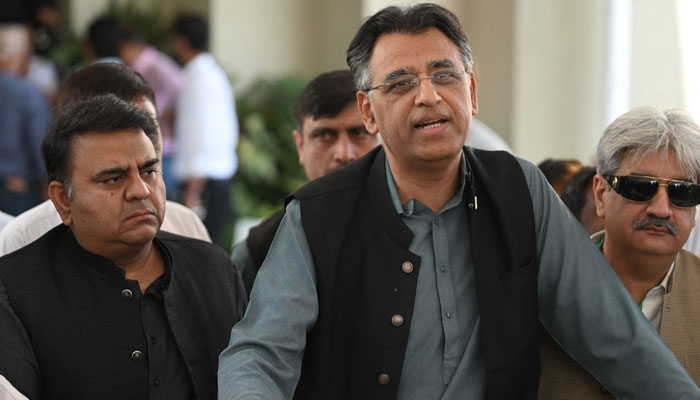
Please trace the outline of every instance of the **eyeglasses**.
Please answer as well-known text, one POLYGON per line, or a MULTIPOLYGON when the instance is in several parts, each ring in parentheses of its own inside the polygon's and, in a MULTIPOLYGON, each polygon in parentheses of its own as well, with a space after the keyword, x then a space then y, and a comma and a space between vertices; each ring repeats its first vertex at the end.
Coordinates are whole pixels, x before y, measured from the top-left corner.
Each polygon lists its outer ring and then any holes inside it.
POLYGON ((679 207, 692 207, 700 204, 700 185, 695 184, 690 182, 670 180, 660 178, 643 176, 606 176, 606 180, 615 191, 626 199, 637 202, 646 202, 652 199, 658 191, 660 186, 666 186, 669 199, 672 205, 679 207))
POLYGON ((461 81, 465 71, 449 70, 438 70, 426 77, 402 76, 379 85, 365 90, 367 92, 382 88, 384 93, 400 96, 404 95, 419 87, 421 80, 428 79, 435 88, 442 87, 449 87, 455 85, 461 81))

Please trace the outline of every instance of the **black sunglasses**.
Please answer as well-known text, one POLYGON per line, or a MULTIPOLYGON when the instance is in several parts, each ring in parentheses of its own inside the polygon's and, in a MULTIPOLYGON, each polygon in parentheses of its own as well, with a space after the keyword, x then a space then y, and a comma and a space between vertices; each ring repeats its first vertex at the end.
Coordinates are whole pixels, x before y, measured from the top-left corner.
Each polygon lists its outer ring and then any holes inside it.
POLYGON ((651 200, 655 195, 661 186, 666 186, 670 202, 677 207, 692 207, 700 204, 700 185, 689 182, 682 181, 668 180, 660 178, 629 175, 631 176, 606 176, 606 180, 615 191, 625 198, 637 202, 645 202, 651 200))

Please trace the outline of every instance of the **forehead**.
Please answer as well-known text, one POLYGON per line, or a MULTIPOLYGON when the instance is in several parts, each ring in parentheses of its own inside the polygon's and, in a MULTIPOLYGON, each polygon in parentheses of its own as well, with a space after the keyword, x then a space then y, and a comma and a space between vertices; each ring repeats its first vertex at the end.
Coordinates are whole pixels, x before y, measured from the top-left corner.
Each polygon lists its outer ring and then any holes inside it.
POLYGON ((303 119, 302 128, 303 133, 307 135, 311 133, 311 131, 320 127, 332 129, 345 129, 356 126, 364 126, 361 115, 357 106, 355 103, 349 103, 339 113, 333 116, 320 116, 314 119, 313 115, 308 115, 303 119))
POLYGON ((642 154, 632 151, 628 151, 622 158, 617 173, 621 175, 630 174, 638 174, 670 179, 688 180, 692 180, 694 174, 688 171, 685 171, 678 161, 675 151, 663 149, 648 155, 642 154))
POLYGON ((419 72, 426 69, 432 62, 449 59, 457 65, 464 67, 457 45, 453 42, 437 28, 431 28, 424 32, 412 34, 395 32, 381 35, 376 42, 369 61, 369 69, 373 77, 381 78, 385 74, 401 69, 409 69, 419 72))
POLYGON ((102 133, 86 133, 75 137, 71 145, 71 164, 74 171, 83 168, 92 169, 107 165, 122 165, 132 162, 140 163, 156 157, 156 153, 152 143, 141 129, 102 133))

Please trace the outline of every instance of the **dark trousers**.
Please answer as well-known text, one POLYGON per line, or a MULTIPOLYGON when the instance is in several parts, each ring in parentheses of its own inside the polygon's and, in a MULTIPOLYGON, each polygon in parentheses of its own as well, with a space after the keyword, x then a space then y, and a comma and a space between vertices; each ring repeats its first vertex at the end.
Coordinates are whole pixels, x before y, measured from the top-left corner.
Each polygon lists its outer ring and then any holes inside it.
POLYGON ((206 212, 203 222, 209 233, 213 242, 227 249, 230 243, 224 243, 226 229, 230 222, 233 215, 233 199, 231 193, 233 186, 233 178, 229 179, 221 180, 208 179, 203 190, 201 198, 203 207, 205 208, 206 212))
POLYGON ((4 179, 0 178, 0 210, 11 215, 16 216, 38 204, 40 201, 36 184, 30 183, 28 188, 24 191, 18 192, 13 191, 6 188, 4 179))

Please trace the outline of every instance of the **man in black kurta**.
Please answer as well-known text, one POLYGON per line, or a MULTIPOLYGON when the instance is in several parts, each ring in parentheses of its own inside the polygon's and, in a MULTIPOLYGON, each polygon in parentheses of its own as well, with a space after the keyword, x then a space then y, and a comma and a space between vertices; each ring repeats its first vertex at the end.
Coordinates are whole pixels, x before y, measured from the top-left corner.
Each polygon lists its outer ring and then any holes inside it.
POLYGON ((148 114, 109 95, 72 105, 59 112, 43 146, 50 181, 49 194, 64 222, 28 246, 0 259, 0 372, 21 392, 30 398, 75 399, 87 398, 118 399, 216 399, 216 374, 219 354, 227 344, 231 328, 242 316, 245 308, 245 294, 239 274, 224 251, 211 244, 158 231, 163 217, 164 189, 153 144, 155 125, 148 114))

